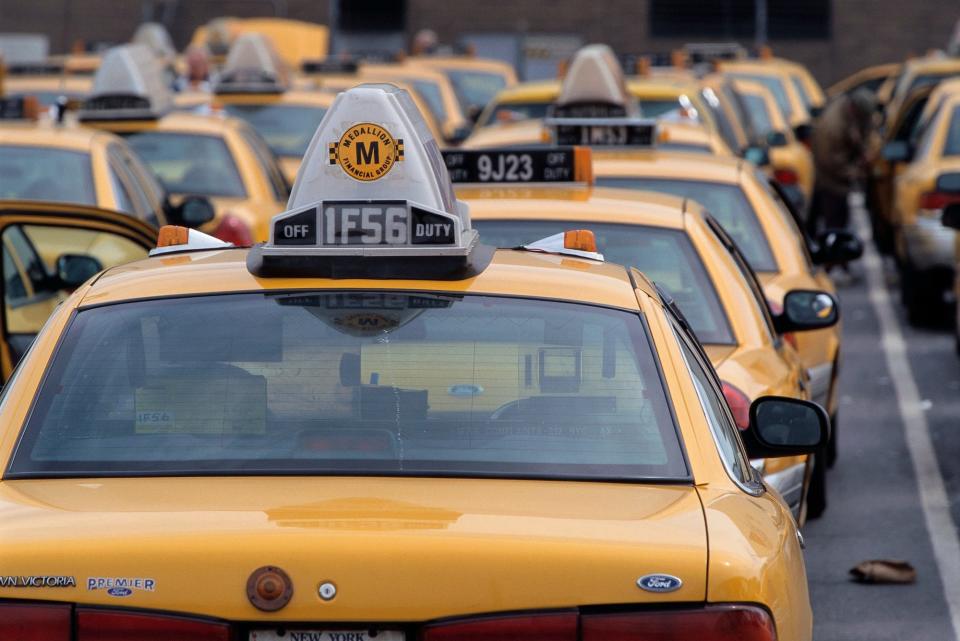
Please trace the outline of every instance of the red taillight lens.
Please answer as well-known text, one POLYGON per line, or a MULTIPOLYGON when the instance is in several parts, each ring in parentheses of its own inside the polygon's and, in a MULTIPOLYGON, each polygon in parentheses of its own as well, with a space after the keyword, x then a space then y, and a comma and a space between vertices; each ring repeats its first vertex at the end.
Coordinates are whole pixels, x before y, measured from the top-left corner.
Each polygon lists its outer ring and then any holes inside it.
POLYGON ((749 416, 750 400, 742 391, 727 382, 722 382, 722 389, 724 396, 727 401, 736 424, 740 430, 746 430, 749 426, 749 416))
POLYGON ((781 185, 794 185, 798 184, 798 175, 794 170, 788 169, 774 169, 774 180, 781 185))
POLYGON ((68 604, 15 603, 0 604, 0 640, 33 641, 69 641, 71 637, 71 608, 68 604))
POLYGON ((174 616, 87 609, 77 609, 77 641, 230 641, 230 630, 228 624, 204 621, 174 616))
POLYGON ((761 608, 743 605, 710 606, 701 610, 681 610, 673 611, 586 615, 581 617, 582 641, 774 641, 776 637, 774 626, 769 614, 761 608))
POLYGON ((924 192, 920 198, 920 209, 937 210, 943 209, 946 205, 958 202, 960 202, 960 194, 940 192, 924 192))
POLYGON ((253 245, 253 239, 251 231, 245 222, 238 217, 227 212, 221 219, 220 223, 211 233, 214 237, 239 247, 247 247, 253 245))
POLYGON ((572 612, 564 613, 535 614, 484 618, 429 625, 423 629, 422 641, 577 641, 578 614, 572 612))
POLYGON ((796 350, 799 350, 798 341, 795 333, 791 332, 787 332, 782 334, 783 339, 789 344, 796 350))

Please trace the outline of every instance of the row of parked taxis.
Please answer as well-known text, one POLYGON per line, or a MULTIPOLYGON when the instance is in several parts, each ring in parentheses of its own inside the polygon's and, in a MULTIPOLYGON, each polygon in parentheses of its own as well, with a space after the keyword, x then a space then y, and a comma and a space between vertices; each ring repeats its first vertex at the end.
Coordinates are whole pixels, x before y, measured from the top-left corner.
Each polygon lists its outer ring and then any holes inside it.
POLYGON ((840 363, 839 307, 822 266, 858 256, 858 238, 840 230, 812 240, 800 230, 810 204, 813 175, 806 141, 824 97, 801 66, 729 47, 689 47, 663 67, 638 59, 630 71, 602 44, 582 48, 553 83, 519 83, 498 64, 461 56, 386 64, 313 60, 297 71, 268 34, 252 29, 236 32, 210 85, 172 92, 167 78, 178 63, 160 47, 125 45, 103 55, 86 96, 54 102, 37 120, 28 95, 5 99, 0 136, 0 212, 5 310, 0 355, 6 384, 0 404, 0 546, 0 638, 91 641, 101 639, 404 641, 659 639, 737 640, 811 639, 812 625, 799 525, 824 511, 827 469, 836 456, 837 371, 840 363))

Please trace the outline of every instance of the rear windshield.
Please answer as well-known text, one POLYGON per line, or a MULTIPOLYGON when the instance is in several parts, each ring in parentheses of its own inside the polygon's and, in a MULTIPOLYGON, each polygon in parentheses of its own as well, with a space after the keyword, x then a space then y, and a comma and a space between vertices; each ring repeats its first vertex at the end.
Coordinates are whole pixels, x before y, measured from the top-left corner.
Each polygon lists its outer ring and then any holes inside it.
POLYGON ((143 132, 127 135, 127 141, 151 169, 168 191, 175 193, 238 198, 247 196, 235 162, 224 140, 217 136, 160 132, 143 132))
POLYGON ((469 113, 471 108, 483 108, 501 90, 506 86, 506 79, 500 74, 489 72, 458 70, 447 70, 447 75, 453 86, 463 113, 469 113))
POLYGON ((777 272, 777 266, 768 242, 756 213, 739 186, 719 183, 651 178, 598 177, 596 181, 598 185, 661 192, 692 199, 705 207, 720 223, 737 244, 753 269, 759 272, 777 272))
POLYGON ((68 329, 38 395, 7 476, 187 475, 298 474, 309 475, 484 476, 647 480, 688 478, 680 442, 645 326, 638 313, 579 304, 498 297, 344 291, 222 295, 122 303, 79 311, 68 329))
POLYGON ((302 158, 310 142, 327 109, 320 107, 310 107, 287 105, 245 105, 231 104, 224 107, 227 113, 245 120, 262 136, 275 155, 302 158))
POLYGON ((512 247, 533 242, 544 237, 573 228, 585 228, 594 232, 599 250, 607 261, 637 268, 670 294, 678 304, 701 342, 713 344, 734 344, 735 340, 714 286, 699 256, 686 233, 681 230, 635 225, 601 224, 591 221, 578 222, 539 220, 472 220, 473 226, 479 230, 485 243, 501 247, 512 247))
POLYGON ((93 205, 97 204, 92 175, 91 161, 89 153, 45 147, 13 146, 0 146, 0 199, 38 200, 93 205))
POLYGON ((792 115, 792 110, 788 96, 784 85, 780 78, 764 74, 755 74, 740 72, 735 72, 731 74, 732 77, 757 82, 765 86, 773 95, 785 118, 789 121, 792 115))

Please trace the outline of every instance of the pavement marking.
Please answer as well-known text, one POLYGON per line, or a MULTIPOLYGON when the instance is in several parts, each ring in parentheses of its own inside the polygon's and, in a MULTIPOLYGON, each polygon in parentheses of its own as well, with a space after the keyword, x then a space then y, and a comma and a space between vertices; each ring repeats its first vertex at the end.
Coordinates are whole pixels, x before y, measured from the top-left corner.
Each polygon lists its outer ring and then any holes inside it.
POLYGON ((950 505, 938 463, 920 395, 907 356, 906 344, 885 283, 882 260, 870 239, 871 233, 864 209, 857 207, 852 211, 856 229, 865 244, 862 261, 867 277, 869 297, 878 319, 881 333, 881 342, 894 387, 907 445, 918 485, 926 525, 931 541, 956 641, 960 641, 960 540, 951 516, 950 505))

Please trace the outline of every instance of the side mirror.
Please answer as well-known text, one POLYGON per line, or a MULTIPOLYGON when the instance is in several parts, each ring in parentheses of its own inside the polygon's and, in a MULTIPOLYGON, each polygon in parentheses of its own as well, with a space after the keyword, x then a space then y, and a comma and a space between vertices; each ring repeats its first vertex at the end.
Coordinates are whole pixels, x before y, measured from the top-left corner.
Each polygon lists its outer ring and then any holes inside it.
POLYGON ((822 106, 811 106, 807 108, 812 119, 816 119, 823 113, 824 107, 822 106))
POLYGON ((960 203, 947 204, 942 212, 941 221, 944 226, 954 229, 960 229, 960 203))
POLYGON ((811 124, 806 123, 798 125, 793 129, 797 140, 803 143, 808 143, 812 139, 813 129, 811 124))
POLYGON ((170 212, 172 218, 176 219, 176 223, 184 225, 193 228, 198 227, 214 219, 215 215, 215 210, 213 205, 207 197, 193 195, 185 197, 183 201, 170 212))
POLYGON ((881 151, 881 157, 885 160, 892 163, 909 162, 911 155, 910 144, 906 141, 891 141, 884 146, 881 151))
POLYGON ((834 326, 839 320, 839 306, 835 298, 827 292, 812 290, 791 290, 785 295, 783 303, 783 311, 773 318, 775 328, 780 335, 789 332, 815 330, 834 326))
POLYGON ((787 397, 766 396, 756 399, 751 405, 749 411, 749 426, 747 430, 740 432, 749 458, 771 458, 795 456, 814 453, 821 449, 829 438, 830 422, 826 411, 816 403, 787 397))
POLYGON ((62 254, 57 259, 56 264, 59 286, 64 289, 72 290, 77 288, 96 274, 103 270, 101 262, 92 256, 80 254, 62 254))
POLYGON ((788 144, 786 134, 780 131, 771 131, 767 133, 766 140, 768 147, 782 147, 788 144))
POLYGON ((764 147, 756 146, 749 146, 743 152, 743 157, 753 164, 759 167, 770 165, 770 159, 768 150, 764 147))
POLYGON ((842 229, 824 231, 816 240, 816 250, 811 254, 815 264, 830 264, 843 263, 858 259, 863 255, 863 243, 855 233, 842 229))

